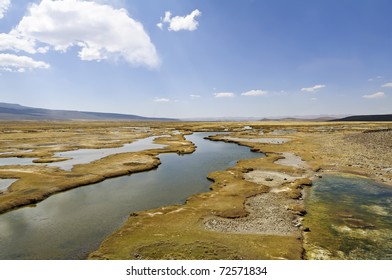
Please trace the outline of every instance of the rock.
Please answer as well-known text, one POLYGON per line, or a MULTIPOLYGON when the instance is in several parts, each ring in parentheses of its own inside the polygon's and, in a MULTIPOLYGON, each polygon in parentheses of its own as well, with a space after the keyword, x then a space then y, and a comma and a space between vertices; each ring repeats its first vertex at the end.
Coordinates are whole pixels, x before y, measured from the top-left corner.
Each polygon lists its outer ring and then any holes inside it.
POLYGON ((136 259, 140 259, 141 256, 139 255, 141 254, 135 253, 134 252, 133 257, 136 259))

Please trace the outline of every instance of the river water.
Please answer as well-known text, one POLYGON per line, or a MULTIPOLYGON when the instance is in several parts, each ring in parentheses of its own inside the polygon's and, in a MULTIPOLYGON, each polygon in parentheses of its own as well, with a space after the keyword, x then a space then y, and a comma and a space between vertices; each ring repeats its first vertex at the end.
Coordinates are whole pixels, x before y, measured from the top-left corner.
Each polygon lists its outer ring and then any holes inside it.
MULTIPOLYGON (((86 164, 99 159, 115 154, 122 153, 135 152, 150 149, 157 149, 162 148, 166 145, 155 144, 153 141, 158 136, 153 136, 142 139, 138 139, 133 142, 122 146, 117 148, 86 149, 79 149, 71 151, 59 152, 55 153, 53 157, 68 158, 68 160, 61 161, 57 162, 48 163, 44 163, 44 165, 58 167, 64 170, 70 171, 74 165, 81 164, 86 164)), ((36 158, 9 157, 0 158, 0 166, 7 165, 27 165, 38 164, 33 162, 36 158)))
POLYGON ((166 154, 158 155, 162 163, 156 170, 106 180, 96 184, 82 187, 54 195, 32 207, 25 207, 0 215, 0 259, 84 259, 91 252, 98 248, 103 239, 121 226, 125 221, 130 213, 184 202, 192 194, 208 191, 211 183, 206 179, 207 173, 218 170, 224 170, 228 167, 234 165, 238 159, 264 156, 262 154, 251 152, 249 148, 230 143, 208 141, 203 138, 214 133, 197 133, 185 137, 197 145, 196 152, 188 155, 166 154))

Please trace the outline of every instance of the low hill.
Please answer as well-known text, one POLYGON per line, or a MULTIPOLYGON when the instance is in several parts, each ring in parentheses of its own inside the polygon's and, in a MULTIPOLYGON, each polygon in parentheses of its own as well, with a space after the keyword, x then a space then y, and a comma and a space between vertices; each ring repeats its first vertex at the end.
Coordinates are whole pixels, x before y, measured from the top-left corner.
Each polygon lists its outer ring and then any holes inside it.
POLYGON ((3 103, 0 102, 0 120, 123 120, 146 121, 174 121, 177 119, 163 118, 156 118, 146 117, 135 115, 121 114, 111 113, 89 112, 80 111, 62 110, 54 110, 38 108, 28 107, 17 104, 3 103))
POLYGON ((334 121, 373 121, 377 122, 384 121, 392 121, 392 114, 385 114, 381 115, 358 115, 345 117, 345 118, 331 120, 334 121))

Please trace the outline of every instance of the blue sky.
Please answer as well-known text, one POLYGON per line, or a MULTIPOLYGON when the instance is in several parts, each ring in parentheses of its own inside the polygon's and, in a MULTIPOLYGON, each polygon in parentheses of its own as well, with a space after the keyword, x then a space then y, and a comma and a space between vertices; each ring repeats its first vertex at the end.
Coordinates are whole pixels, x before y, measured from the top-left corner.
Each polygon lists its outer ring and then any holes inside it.
POLYGON ((99 0, 93 1, 71 0, 42 0, 32 1, 0 0, 0 102, 17 103, 27 106, 49 108, 123 113, 147 116, 184 118, 205 117, 262 117, 331 114, 381 114, 392 113, 392 0, 328 0, 323 1, 301 0, 296 1, 270 0, 200 0, 196 1, 170 0, 99 0))

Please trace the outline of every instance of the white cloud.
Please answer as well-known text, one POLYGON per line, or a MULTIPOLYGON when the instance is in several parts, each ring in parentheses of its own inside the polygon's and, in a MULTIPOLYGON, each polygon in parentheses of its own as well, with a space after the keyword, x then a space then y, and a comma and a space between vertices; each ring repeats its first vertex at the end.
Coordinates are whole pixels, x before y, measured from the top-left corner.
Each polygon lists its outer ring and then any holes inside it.
MULTIPOLYGON (((14 38, 7 38, 18 42, 19 49, 30 53, 34 53, 30 48, 40 43, 44 47, 36 48, 35 52, 42 52, 47 51, 49 47, 57 51, 65 52, 72 46, 80 47, 79 56, 82 60, 91 60, 122 59, 133 65, 143 65, 152 68, 157 67, 160 62, 156 50, 142 24, 129 17, 125 9, 115 9, 111 6, 88 1, 74 0, 43 0, 38 4, 32 4, 29 9, 28 15, 24 16, 20 22, 10 33, 14 38)), ((8 49, 17 49, 14 45, 8 49)))
POLYGON ((190 95, 189 95, 191 99, 197 99, 201 97, 200 95, 196 95, 192 94, 190 95))
POLYGON ((363 98, 369 99, 373 99, 382 98, 386 95, 385 94, 384 92, 376 92, 376 93, 368 95, 364 95, 363 98))
POLYGON ((240 94, 243 96, 263 96, 267 94, 268 93, 267 91, 259 90, 252 90, 248 91, 240 94))
POLYGON ((193 31, 197 29, 199 24, 197 20, 196 21, 196 17, 201 16, 201 12, 197 9, 193 11, 188 15, 184 16, 178 16, 172 17, 171 11, 167 11, 166 10, 165 15, 157 25, 160 29, 163 29, 163 25, 164 23, 168 23, 169 25, 168 30, 171 31, 178 31, 182 30, 193 31))
POLYGON ((218 93, 214 93, 214 96, 217 98, 231 98, 235 96, 235 94, 231 92, 222 92, 218 93))
POLYGON ((171 15, 172 15, 170 11, 166 11, 165 14, 164 19, 163 17, 162 22, 170 23, 170 21, 171 15))
POLYGON ((25 56, 19 56, 11 54, 7 54, 1 53, 0 56, 0 70, 4 71, 15 72, 25 72, 26 70, 39 69, 46 69, 50 67, 50 65, 44 62, 40 61, 36 61, 29 57, 25 56))
POLYGON ((388 82, 390 83, 386 83, 381 86, 383 87, 392 87, 392 82, 388 82))
POLYGON ((307 88, 302 88, 301 91, 311 92, 315 92, 322 88, 324 88, 327 86, 325 85, 315 85, 315 86, 307 88))
POLYGON ((14 32, 10 32, 9 34, 5 33, 0 33, 0 51, 7 50, 11 50, 16 52, 21 51, 23 51, 32 54, 37 53, 37 51, 34 40, 20 37, 14 32))
POLYGON ((3 18, 10 5, 10 0, 0 0, 0 19, 3 18))
POLYGON ((164 98, 160 98, 156 97, 154 100, 154 102, 159 102, 157 103, 162 102, 170 102, 170 99, 164 98))
POLYGON ((163 29, 163 23, 161 22, 157 24, 157 27, 161 29, 162 31, 163 29))

